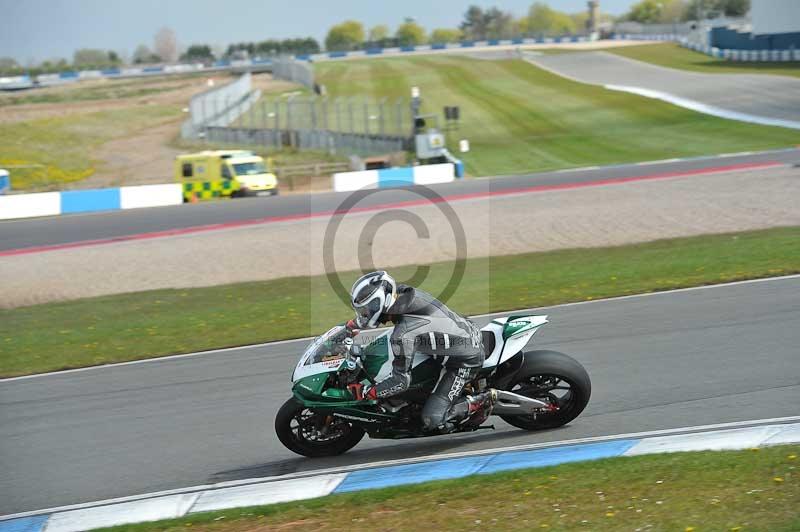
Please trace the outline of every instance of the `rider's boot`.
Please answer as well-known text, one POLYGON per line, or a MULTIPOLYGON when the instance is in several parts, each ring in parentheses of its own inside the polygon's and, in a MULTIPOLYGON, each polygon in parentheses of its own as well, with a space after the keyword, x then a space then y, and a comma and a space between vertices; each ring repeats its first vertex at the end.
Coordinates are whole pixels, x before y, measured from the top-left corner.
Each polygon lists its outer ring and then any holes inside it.
POLYGON ((497 400, 497 395, 496 390, 491 389, 484 392, 471 396, 467 396, 461 401, 453 406, 448 421, 449 428, 454 429, 456 425, 463 424, 478 426, 484 422, 490 415, 493 407, 497 400))
POLYGON ((461 423, 466 422, 479 427, 490 415, 494 405, 497 401, 497 393, 495 389, 490 389, 474 396, 467 396, 468 408, 467 418, 461 423))

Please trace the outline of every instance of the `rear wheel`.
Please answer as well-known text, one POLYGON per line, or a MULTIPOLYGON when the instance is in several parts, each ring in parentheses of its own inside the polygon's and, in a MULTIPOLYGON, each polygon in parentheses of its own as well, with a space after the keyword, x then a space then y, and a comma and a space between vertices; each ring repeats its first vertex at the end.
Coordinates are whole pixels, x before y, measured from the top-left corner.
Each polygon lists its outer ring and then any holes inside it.
POLYGON ((591 394, 591 384, 588 374, 581 364, 567 355, 553 351, 535 351, 522 354, 525 360, 522 367, 507 389, 515 393, 547 402, 553 406, 553 410, 528 416, 501 416, 502 419, 513 426, 527 430, 536 430, 554 428, 567 424, 578 416, 587 405, 591 394))
POLYGON ((365 433, 362 429, 336 417, 316 413, 306 407, 296 399, 290 398, 278 411, 275 421, 275 429, 278 437, 282 444, 290 450, 298 454, 309 457, 333 456, 342 454, 357 444, 363 437, 365 433))

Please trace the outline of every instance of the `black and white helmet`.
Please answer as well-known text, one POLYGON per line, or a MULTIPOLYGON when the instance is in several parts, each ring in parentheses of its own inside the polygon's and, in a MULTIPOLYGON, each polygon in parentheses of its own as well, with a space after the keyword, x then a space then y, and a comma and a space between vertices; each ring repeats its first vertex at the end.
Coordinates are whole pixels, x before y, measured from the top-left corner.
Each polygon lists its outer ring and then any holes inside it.
POLYGON ((373 328, 377 326, 380 315, 390 308, 396 299, 396 282, 386 271, 375 271, 367 274, 359 278, 354 284, 351 290, 351 304, 356 313, 356 323, 359 328, 373 328))

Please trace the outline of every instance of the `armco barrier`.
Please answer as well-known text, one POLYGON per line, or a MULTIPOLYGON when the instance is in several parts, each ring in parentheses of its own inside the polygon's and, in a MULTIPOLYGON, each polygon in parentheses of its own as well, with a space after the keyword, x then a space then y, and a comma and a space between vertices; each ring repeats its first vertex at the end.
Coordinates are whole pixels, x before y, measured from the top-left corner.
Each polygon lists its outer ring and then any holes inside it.
POLYGON ((177 205, 183 202, 182 189, 180 183, 170 184, 135 186, 105 189, 82 190, 0 196, 0 220, 35 217, 52 216, 64 214, 93 212, 158 206, 177 205))
POLYGON ((416 185, 425 185, 452 182, 455 178, 455 166, 449 162, 444 164, 424 165, 412 167, 400 167, 376 170, 335 173, 332 179, 334 191, 351 191, 363 189, 386 188, 416 185))

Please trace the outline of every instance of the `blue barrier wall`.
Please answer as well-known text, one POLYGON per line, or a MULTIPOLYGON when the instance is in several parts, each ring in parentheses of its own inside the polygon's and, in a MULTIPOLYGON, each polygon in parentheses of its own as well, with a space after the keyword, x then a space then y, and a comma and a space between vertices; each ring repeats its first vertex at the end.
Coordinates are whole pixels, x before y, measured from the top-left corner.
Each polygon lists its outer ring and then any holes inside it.
POLYGON ((414 184, 414 167, 397 167, 395 168, 382 169, 378 170, 378 187, 383 188, 397 186, 409 186, 414 184))
POLYGON ((710 35, 711 46, 722 49, 757 50, 782 50, 796 48, 800 48, 800 32, 775 34, 755 35, 748 32, 746 33, 727 28, 711 28, 710 35))
POLYGON ((7 193, 10 189, 10 177, 7 175, 0 175, 0 195, 7 193))
POLYGON ((100 189, 86 190, 66 191, 61 193, 61 214, 98 211, 107 210, 115 210, 121 208, 120 189, 117 188, 113 189, 100 189))

